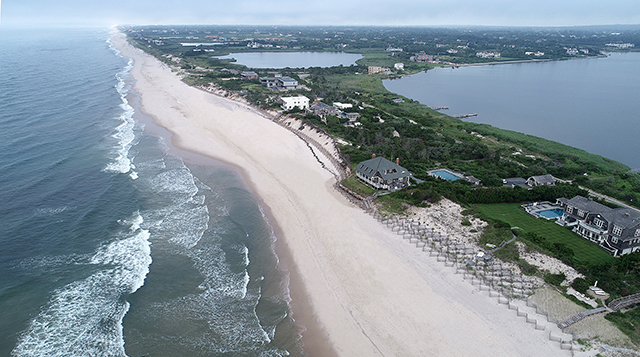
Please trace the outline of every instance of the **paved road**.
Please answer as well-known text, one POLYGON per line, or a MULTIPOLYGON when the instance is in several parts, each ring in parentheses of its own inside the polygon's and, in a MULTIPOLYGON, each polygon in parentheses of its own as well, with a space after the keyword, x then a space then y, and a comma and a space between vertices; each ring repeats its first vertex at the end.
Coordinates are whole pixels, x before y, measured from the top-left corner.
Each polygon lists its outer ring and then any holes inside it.
POLYGON ((613 203, 622 207, 634 209, 640 213, 640 209, 637 208, 629 205, 623 202, 609 196, 604 195, 587 188, 582 186, 578 186, 582 189, 588 191, 590 195, 598 198, 603 199, 608 202, 613 203))

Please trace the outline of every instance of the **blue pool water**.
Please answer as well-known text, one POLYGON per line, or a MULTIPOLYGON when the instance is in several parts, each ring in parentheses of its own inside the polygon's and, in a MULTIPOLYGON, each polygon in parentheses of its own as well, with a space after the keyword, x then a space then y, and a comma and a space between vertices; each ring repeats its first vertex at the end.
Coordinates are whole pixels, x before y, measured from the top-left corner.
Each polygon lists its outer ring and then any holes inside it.
POLYGON ((440 171, 433 171, 432 174, 434 174, 441 178, 446 179, 444 180, 454 181, 459 179, 461 178, 448 172, 443 170, 438 170, 440 171))
POLYGON ((542 216, 549 219, 556 218, 562 216, 563 212, 563 210, 561 209, 552 209, 550 210, 546 210, 538 212, 537 213, 542 216))

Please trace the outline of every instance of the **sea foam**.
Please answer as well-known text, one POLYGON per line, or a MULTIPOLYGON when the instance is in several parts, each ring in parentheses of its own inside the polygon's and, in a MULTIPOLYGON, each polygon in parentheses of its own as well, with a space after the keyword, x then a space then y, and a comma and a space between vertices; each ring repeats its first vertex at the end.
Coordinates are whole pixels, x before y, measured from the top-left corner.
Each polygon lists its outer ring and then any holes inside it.
MULTIPOLYGON (((134 180, 138 178, 138 174, 134 171, 135 167, 129 157, 130 149, 135 143, 136 136, 135 131, 136 123, 133 118, 135 111, 126 98, 130 89, 126 82, 130 71, 133 67, 133 60, 130 58, 127 64, 122 71, 116 74, 118 82, 115 87, 120 96, 122 113, 119 117, 121 124, 116 127, 112 136, 117 142, 113 149, 113 160, 105 167, 104 171, 124 174, 129 173, 129 176, 134 180)), ((122 57, 120 52, 111 45, 111 47, 118 56, 122 57)))
POLYGON ((57 290, 53 295, 48 304, 32 322, 20 338, 18 344, 12 352, 12 356, 64 356, 75 355, 98 356, 125 356, 122 328, 122 320, 129 308, 129 304, 121 299, 124 294, 131 294, 141 287, 148 272, 151 261, 149 237, 149 231, 139 228, 143 218, 137 212, 130 221, 129 232, 123 233, 110 243, 101 246, 93 256, 89 259, 89 263, 98 266, 97 270, 87 278, 67 285, 57 290))

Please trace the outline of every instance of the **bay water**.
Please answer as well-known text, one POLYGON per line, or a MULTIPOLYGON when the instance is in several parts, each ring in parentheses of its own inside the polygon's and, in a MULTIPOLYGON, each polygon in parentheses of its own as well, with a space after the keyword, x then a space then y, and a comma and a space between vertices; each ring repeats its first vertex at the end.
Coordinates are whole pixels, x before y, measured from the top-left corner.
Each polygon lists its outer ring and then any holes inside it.
POLYGON ((275 235, 256 199, 232 168, 181 158, 163 136, 153 135, 152 124, 138 112, 129 72, 132 64, 109 44, 109 30, 1 29, 0 36, 0 223, 0 356, 277 356, 302 354, 300 334, 290 314, 287 273, 280 270, 274 247, 275 235))
POLYGON ((250 68, 274 68, 272 69, 291 68, 328 67, 343 65, 348 66, 354 65, 357 60, 363 57, 362 55, 342 52, 247 52, 243 53, 232 53, 226 56, 217 57, 220 59, 236 59, 238 64, 244 65, 250 68))
POLYGON ((588 151, 621 162, 633 168, 640 168, 640 142, 638 138, 640 124, 640 52, 627 53, 611 53, 605 58, 597 58, 544 62, 473 66, 454 68, 439 68, 394 80, 385 80, 384 85, 389 90, 430 106, 450 108, 441 112, 451 115, 479 114, 466 120, 545 138, 588 151))

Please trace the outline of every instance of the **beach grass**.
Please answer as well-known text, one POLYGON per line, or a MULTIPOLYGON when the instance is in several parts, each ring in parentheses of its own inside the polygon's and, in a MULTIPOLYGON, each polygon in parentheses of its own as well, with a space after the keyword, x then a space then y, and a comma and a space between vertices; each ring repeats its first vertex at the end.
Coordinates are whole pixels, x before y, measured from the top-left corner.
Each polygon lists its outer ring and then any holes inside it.
MULTIPOLYGON (((589 153, 587 151, 535 136, 498 128, 489 125, 464 122, 464 126, 470 130, 477 131, 484 135, 491 135, 503 141, 514 143, 522 146, 525 148, 543 153, 548 155, 558 153, 574 157, 580 159, 581 161, 594 163, 601 169, 609 171, 628 171, 630 168, 626 165, 599 155, 589 153)), ((569 165, 574 164, 573 162, 569 162, 569 165)))
POLYGON ((511 203, 509 204, 490 204, 476 205, 477 209, 485 215, 490 218, 508 223, 513 227, 519 227, 525 232, 533 232, 545 238, 551 243, 562 243, 573 250, 575 255, 576 260, 593 264, 614 262, 615 258, 610 255, 594 243, 588 241, 580 237, 568 229, 557 225, 554 221, 550 221, 534 218, 521 209, 519 203, 511 203))

